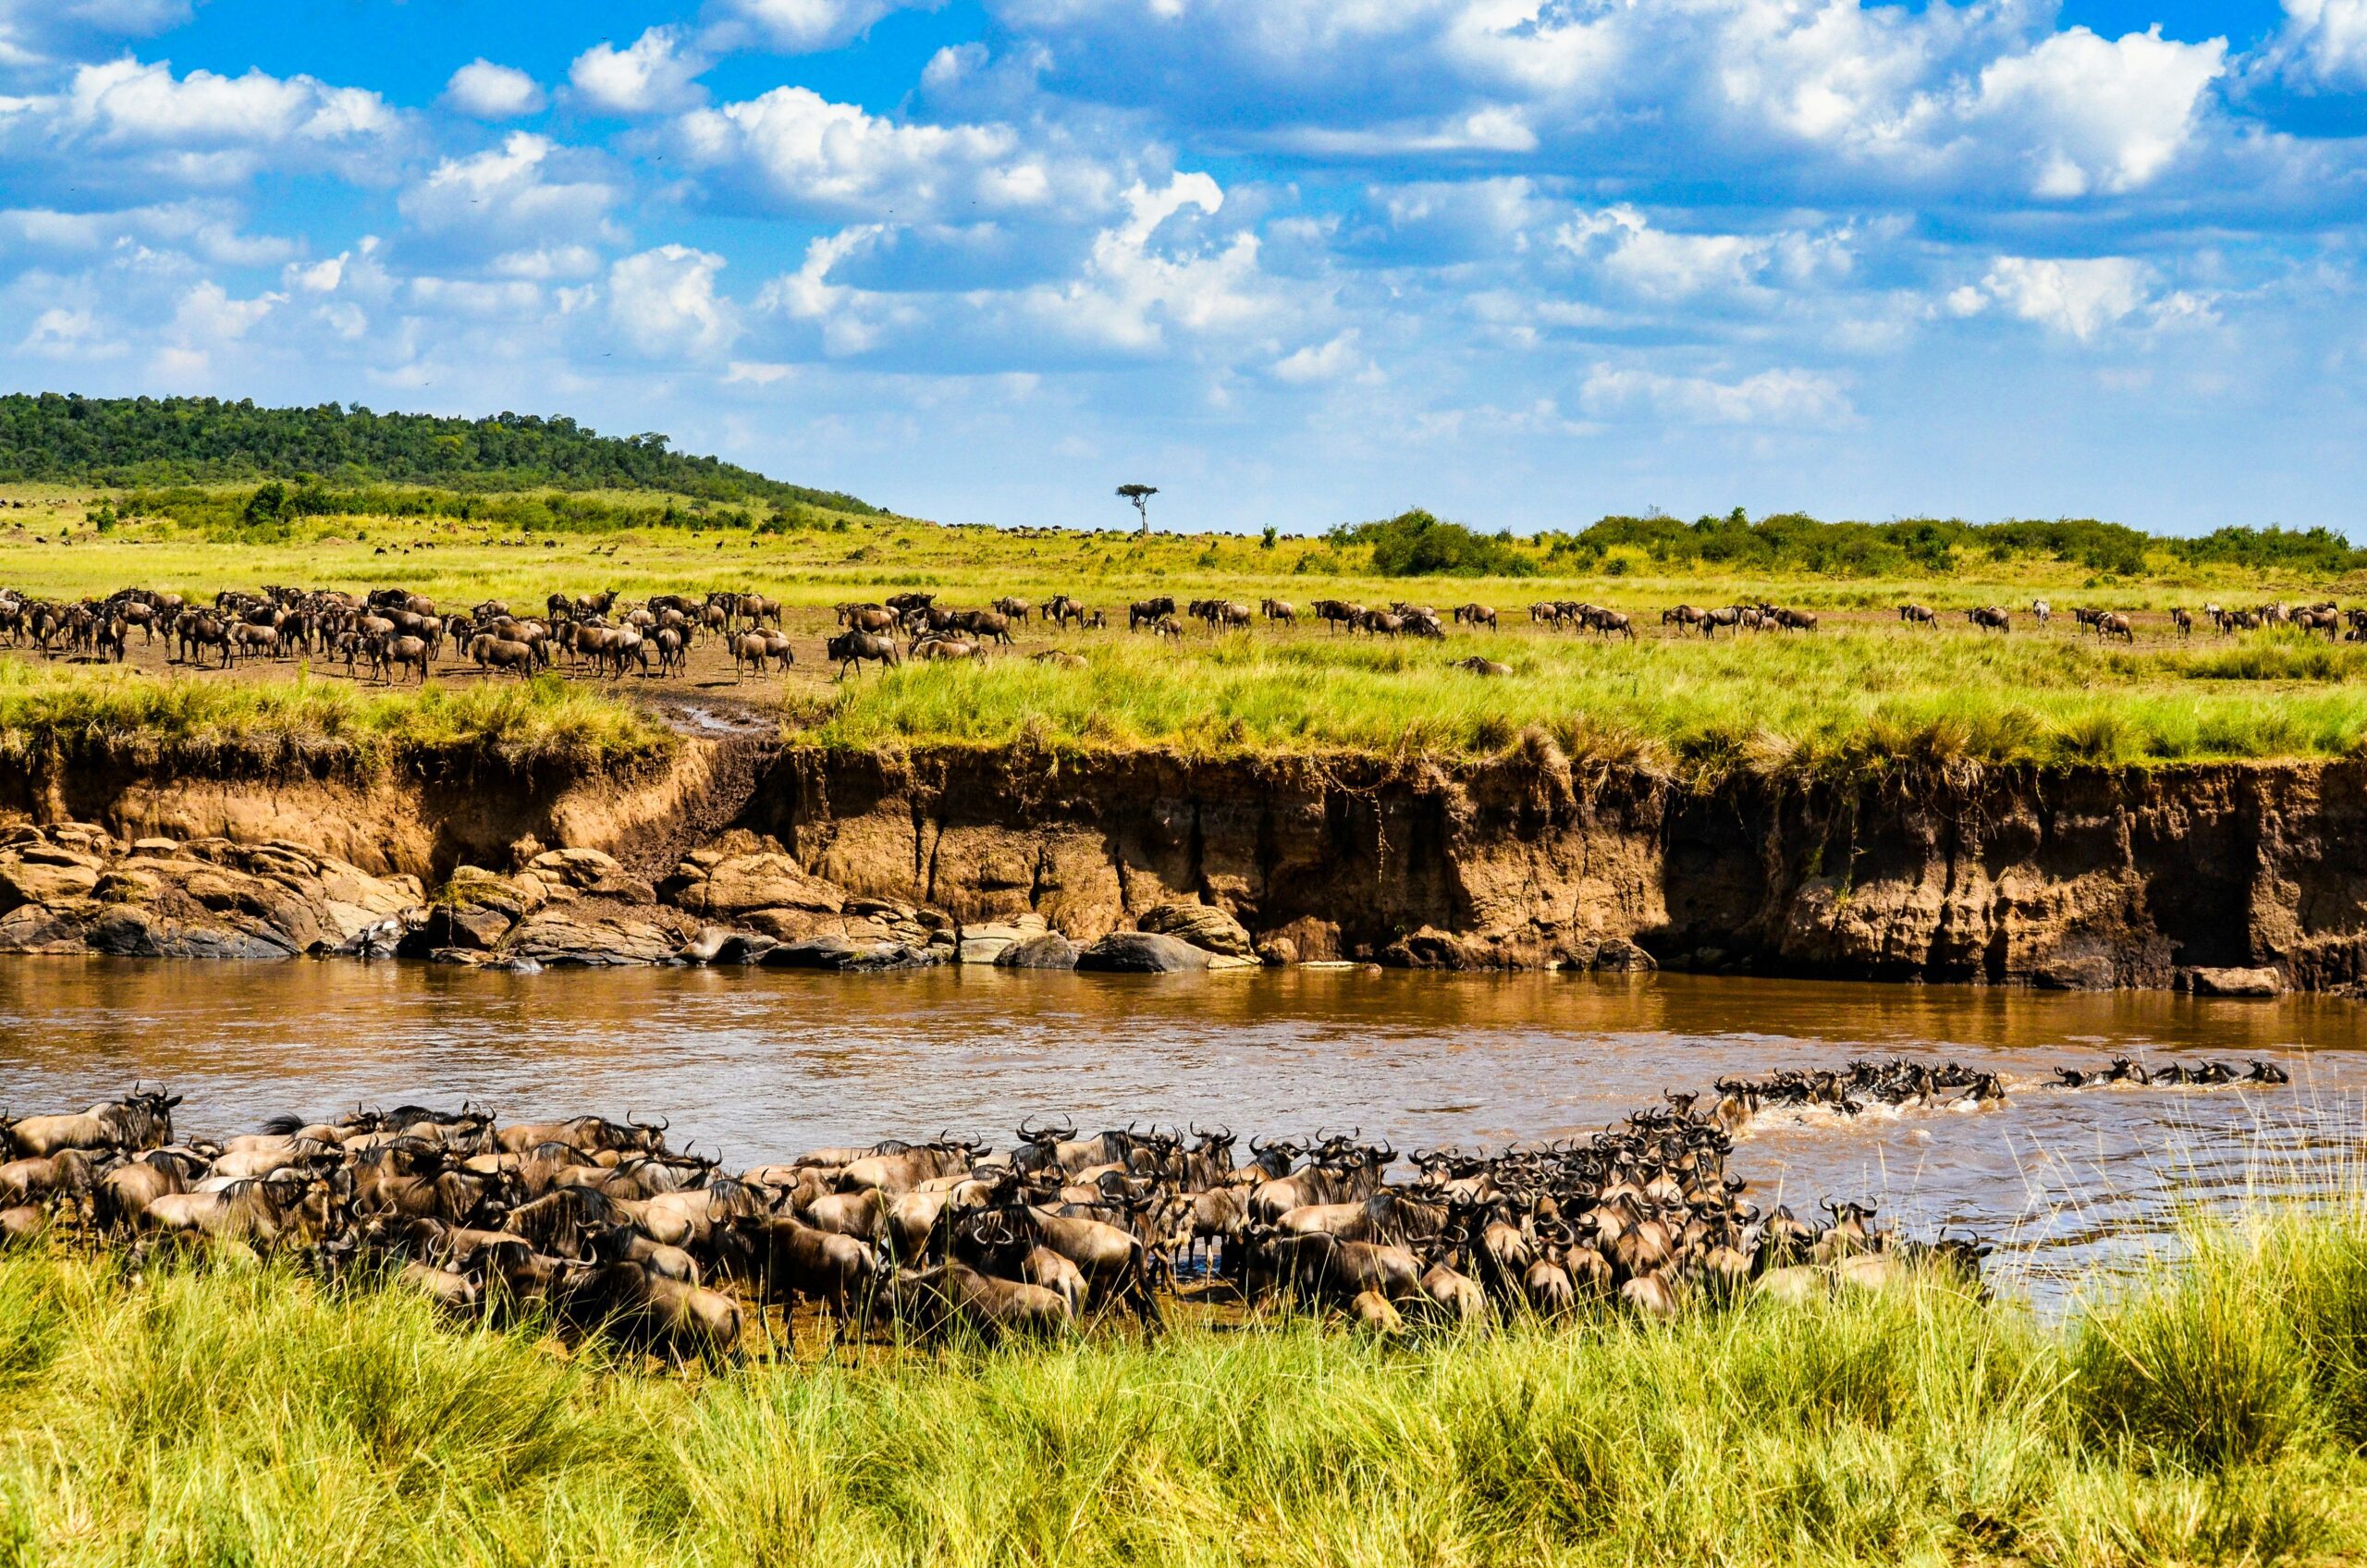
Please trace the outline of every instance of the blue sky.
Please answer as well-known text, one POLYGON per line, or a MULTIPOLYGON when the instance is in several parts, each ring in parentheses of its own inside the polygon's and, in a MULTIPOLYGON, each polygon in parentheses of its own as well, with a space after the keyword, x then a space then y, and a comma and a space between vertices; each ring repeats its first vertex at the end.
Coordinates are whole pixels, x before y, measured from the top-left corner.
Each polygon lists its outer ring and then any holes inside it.
POLYGON ((2178 532, 2234 523, 2351 526, 2367 475, 2367 0, 1876 6, 1832 0, 0 0, 0 386, 111 394, 184 392, 464 413, 565 412, 951 521, 1124 523, 1119 482, 1156 483, 1161 526, 1309 530, 1418 504, 1489 527, 1567 527, 1613 510, 2107 517, 2178 532))

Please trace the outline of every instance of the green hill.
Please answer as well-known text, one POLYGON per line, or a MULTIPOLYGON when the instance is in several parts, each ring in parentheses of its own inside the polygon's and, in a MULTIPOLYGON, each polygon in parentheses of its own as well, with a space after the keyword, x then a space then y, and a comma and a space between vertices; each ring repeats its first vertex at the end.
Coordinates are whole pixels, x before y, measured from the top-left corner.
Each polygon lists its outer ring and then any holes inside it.
POLYGON ((620 489, 674 493, 724 502, 770 501, 868 515, 882 509, 843 494, 786 484, 718 459, 672 451, 662 434, 607 438, 570 420, 508 413, 479 420, 374 411, 333 403, 304 409, 272 409, 210 398, 96 398, 47 393, 0 395, 0 482, 54 482, 148 486, 265 479, 315 479, 335 484, 404 484, 482 491, 620 489))

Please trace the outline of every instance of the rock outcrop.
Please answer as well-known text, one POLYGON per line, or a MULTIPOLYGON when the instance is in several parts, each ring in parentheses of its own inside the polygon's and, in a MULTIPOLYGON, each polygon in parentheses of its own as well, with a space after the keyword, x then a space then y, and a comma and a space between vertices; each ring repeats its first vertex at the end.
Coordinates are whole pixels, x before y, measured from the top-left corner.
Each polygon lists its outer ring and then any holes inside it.
POLYGON ((381 877, 279 840, 247 845, 215 838, 182 842, 153 836, 129 844, 89 824, 65 823, 42 828, 23 825, 0 835, 0 951, 157 957, 281 958, 310 953, 387 952, 424 918, 423 889, 414 876, 381 877))
POLYGON ((1535 733, 1501 758, 1453 765, 1350 757, 1196 760, 1149 752, 1060 757, 960 749, 891 756, 821 751, 784 753, 742 818, 806 872, 847 891, 941 909, 969 930, 1036 915, 1081 945, 1129 929, 1186 931, 1276 962, 1352 960, 1463 969, 1570 967, 1631 974, 1667 968, 2077 987, 2182 987, 2222 995, 2367 988, 2367 761, 2114 768, 1899 768, 1853 781, 1733 776, 1713 787, 1681 785, 1630 764, 1576 764, 1535 733), (1248 944, 1237 942, 1196 909, 1229 916, 1248 944))
POLYGON ((1235 957, 1251 956, 1255 947, 1247 931, 1233 915, 1220 908, 1196 902, 1174 901, 1157 905, 1137 919, 1137 928, 1144 932, 1172 936, 1209 952, 1235 957))
POLYGON ((1147 932, 1113 932, 1090 944, 1080 952, 1074 965, 1079 971, 1121 974, 1173 974, 1208 970, 1214 955, 1176 937, 1147 932))

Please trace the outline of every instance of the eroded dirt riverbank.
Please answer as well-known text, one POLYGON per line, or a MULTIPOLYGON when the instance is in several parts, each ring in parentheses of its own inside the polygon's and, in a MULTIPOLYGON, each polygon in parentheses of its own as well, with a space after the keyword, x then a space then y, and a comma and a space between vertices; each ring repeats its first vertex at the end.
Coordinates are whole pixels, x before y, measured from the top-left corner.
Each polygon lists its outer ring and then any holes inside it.
POLYGON ((2343 762, 1905 773, 1847 784, 1735 774, 1714 784, 1681 783, 1635 766, 1575 763, 1540 737, 1497 759, 1455 764, 1357 756, 1198 759, 1155 752, 1069 754, 1010 749, 848 753, 729 735, 687 738, 667 762, 619 776, 521 772, 463 756, 396 776, 360 777, 264 756, 104 753, 48 757, 0 793, 0 949, 165 955, 399 951, 463 963, 744 962, 838 969, 964 962, 1150 968, 1341 961, 1456 969, 1672 969, 2070 988, 2357 992, 2367 972, 2367 763, 2343 762))

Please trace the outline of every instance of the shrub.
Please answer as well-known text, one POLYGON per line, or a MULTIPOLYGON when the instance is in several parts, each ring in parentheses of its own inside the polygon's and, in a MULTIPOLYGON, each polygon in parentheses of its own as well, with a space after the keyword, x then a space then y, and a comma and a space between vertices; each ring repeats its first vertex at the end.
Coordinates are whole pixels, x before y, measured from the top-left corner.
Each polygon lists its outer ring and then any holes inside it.
POLYGON ((1528 557, 1506 541, 1488 538, 1459 523, 1444 521, 1419 508, 1384 521, 1331 531, 1334 543, 1370 545, 1374 571, 1384 577, 1442 575, 1528 576, 1537 570, 1528 557))

